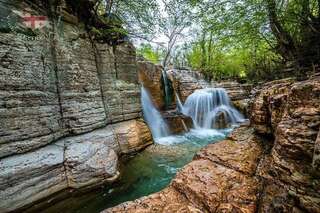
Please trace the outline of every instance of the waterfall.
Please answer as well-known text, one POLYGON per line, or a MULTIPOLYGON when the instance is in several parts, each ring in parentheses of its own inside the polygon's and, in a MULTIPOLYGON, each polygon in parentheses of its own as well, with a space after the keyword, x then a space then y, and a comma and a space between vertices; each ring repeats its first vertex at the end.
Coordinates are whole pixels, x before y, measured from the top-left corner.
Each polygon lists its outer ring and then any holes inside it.
POLYGON ((216 127, 218 122, 228 124, 236 124, 244 121, 244 117, 230 104, 229 98, 226 92, 223 88, 209 88, 197 90, 192 94, 188 97, 183 107, 183 113, 189 116, 193 119, 194 124, 196 128, 203 128, 208 129, 216 127))
POLYGON ((167 75, 165 70, 162 70, 162 75, 164 87, 165 102, 165 106, 168 107, 170 105, 171 99, 170 89, 169 82, 167 75))
POLYGON ((147 90, 142 86, 141 89, 141 101, 143 110, 143 114, 144 118, 148 125, 151 130, 154 139, 164 137, 169 135, 169 129, 167 125, 159 112, 154 105, 149 94, 147 90))
POLYGON ((176 101, 177 111, 179 112, 183 112, 183 106, 181 101, 177 93, 175 92, 176 101))

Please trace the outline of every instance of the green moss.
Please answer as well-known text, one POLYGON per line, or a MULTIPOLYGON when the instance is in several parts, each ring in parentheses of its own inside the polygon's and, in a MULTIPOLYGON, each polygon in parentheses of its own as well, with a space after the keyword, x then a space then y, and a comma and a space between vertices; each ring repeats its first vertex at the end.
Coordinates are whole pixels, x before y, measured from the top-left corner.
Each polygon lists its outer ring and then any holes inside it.
POLYGON ((93 35, 96 40, 100 40, 108 42, 119 41, 117 40, 125 38, 128 34, 128 32, 124 29, 120 27, 104 28, 98 29, 94 27, 92 27, 90 31, 90 34, 93 35))

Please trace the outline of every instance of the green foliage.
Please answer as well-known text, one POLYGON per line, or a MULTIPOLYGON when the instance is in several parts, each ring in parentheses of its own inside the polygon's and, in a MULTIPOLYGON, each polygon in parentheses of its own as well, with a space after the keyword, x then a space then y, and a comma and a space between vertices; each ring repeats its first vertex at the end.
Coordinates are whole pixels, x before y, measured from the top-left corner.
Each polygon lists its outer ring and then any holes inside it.
POLYGON ((223 40, 213 44, 208 41, 199 41, 201 42, 194 43, 187 56, 187 60, 192 68, 201 71, 210 79, 212 78, 216 80, 224 79, 228 78, 239 79, 247 78, 249 80, 257 81, 265 79, 275 78, 276 74, 271 71, 276 69, 277 64, 280 60, 279 56, 270 50, 269 46, 264 41, 256 45, 248 45, 244 48, 242 48, 240 43, 234 46, 232 44, 226 44, 223 40))
POLYGON ((155 50, 150 44, 142 44, 137 50, 138 55, 141 56, 151 62, 155 64, 159 64, 163 56, 162 52, 158 49, 159 50, 155 50))
POLYGON ((111 27, 106 30, 93 30, 100 38, 115 37, 119 35, 145 39, 151 43, 154 37, 162 37, 158 43, 163 51, 156 50, 150 45, 142 45, 138 50, 139 54, 157 64, 161 59, 164 67, 172 63, 176 66, 188 66, 201 71, 209 78, 220 79, 226 78, 247 79, 255 81, 276 79, 283 75, 275 70, 281 69, 283 64, 295 60, 300 65, 319 63, 320 59, 319 49, 320 45, 320 0, 302 0, 296 1, 286 0, 280 1, 270 0, 144 0, 100 0, 101 4, 96 7, 96 13, 108 15, 101 19, 103 23, 111 27), (121 31, 122 25, 129 32, 121 31), (300 63, 306 61, 306 57, 311 57, 306 63, 300 63))
POLYGON ((197 0, 195 4, 199 6, 199 21, 201 30, 195 38, 195 42, 190 47, 187 59, 190 66, 203 72, 209 78, 220 79, 229 78, 242 79, 244 78, 257 81, 268 78, 276 78, 276 73, 272 72, 280 61, 280 57, 274 52, 273 47, 275 43, 273 36, 269 28, 267 12, 263 6, 263 0, 250 0, 246 1, 238 0, 224 1, 226 0, 208 1, 197 0))

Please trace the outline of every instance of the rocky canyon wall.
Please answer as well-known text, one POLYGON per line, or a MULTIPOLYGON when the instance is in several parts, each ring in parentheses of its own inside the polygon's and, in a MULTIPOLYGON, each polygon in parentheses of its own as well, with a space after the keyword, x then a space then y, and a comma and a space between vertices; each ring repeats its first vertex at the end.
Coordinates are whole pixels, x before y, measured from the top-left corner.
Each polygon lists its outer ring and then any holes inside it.
POLYGON ((17 16, 26 13, 47 18, 47 26, 34 34, 29 35, 19 30, 22 25, 19 19, 0 33, 0 166, 0 212, 6 212, 20 208, 66 188, 85 188, 113 181, 119 176, 118 165, 118 155, 122 153, 130 153, 143 148, 153 142, 147 125, 141 119, 140 88, 138 81, 136 58, 134 47, 128 41, 112 46, 106 43, 100 43, 92 39, 83 26, 76 17, 66 12, 66 8, 62 8, 61 15, 51 19, 51 9, 20 1, 2 2, 1 8, 6 13, 8 23, 17 16))
POLYGON ((316 213, 320 212, 319 138, 320 130, 320 76, 314 76, 307 80, 299 82, 289 79, 271 82, 263 85, 252 101, 251 114, 251 125, 245 124, 238 128, 224 141, 209 145, 196 154, 192 162, 187 165, 178 173, 169 186, 162 191, 133 201, 124 203, 104 211, 105 213, 116 212, 250 212, 305 212, 316 213))

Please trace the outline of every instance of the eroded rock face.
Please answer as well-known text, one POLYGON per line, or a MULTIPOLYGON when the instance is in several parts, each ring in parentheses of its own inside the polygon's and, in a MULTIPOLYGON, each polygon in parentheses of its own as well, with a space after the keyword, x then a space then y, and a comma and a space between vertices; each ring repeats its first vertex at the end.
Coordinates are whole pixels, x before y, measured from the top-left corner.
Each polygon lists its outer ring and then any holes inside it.
MULTIPOLYGON (((48 20, 50 24, 60 30, 57 32, 50 28, 41 31, 35 40, 26 39, 22 36, 16 36, 13 32, 0 34, 1 47, 0 82, 1 97, 0 108, 1 123, 0 130, 0 157, 26 152, 48 144, 60 138, 68 135, 85 133, 105 126, 110 123, 120 122, 141 117, 140 88, 138 82, 135 50, 131 43, 123 43, 113 47, 107 44, 99 44, 91 40, 85 30, 77 25, 71 24, 66 22, 60 25, 54 20, 48 20)), ((32 9, 30 5, 23 2, 9 5, 3 5, 13 11, 22 11, 27 8, 36 15, 48 16, 45 11, 39 12, 32 9)))
POLYGON ((154 65, 153 63, 145 61, 140 61, 136 64, 138 64, 138 68, 139 80, 148 91, 152 97, 153 100, 155 105, 159 110, 164 109, 165 105, 164 98, 164 91, 161 81, 162 83, 162 70, 163 70, 162 66, 158 65, 154 65))
POLYGON ((253 126, 258 133, 265 134, 273 134, 275 129, 276 121, 282 117, 282 112, 285 108, 284 105, 286 102, 285 98, 288 93, 290 87, 294 81, 293 79, 286 79, 282 80, 271 82, 264 85, 264 89, 262 88, 257 96, 253 102, 251 109, 251 114, 250 119, 253 126), (278 108, 274 107, 270 112, 268 103, 269 101, 269 97, 273 97, 272 105, 278 108))
MULTIPOLYGON (((126 42, 113 46, 95 41, 89 35, 74 16, 63 10, 62 22, 48 18, 48 27, 41 30, 36 34, 34 39, 28 39, 25 34, 16 34, 13 29, 0 33, 0 212, 6 212, 19 209, 61 190, 69 188, 87 188, 114 181, 119 175, 118 166, 118 154, 140 150, 152 143, 151 134, 145 124, 141 120, 140 87, 138 80, 135 50, 132 44, 126 42)), ((26 10, 35 15, 50 17, 47 12, 52 7, 42 8, 41 0, 36 11, 29 1, 9 2, 1 3, 1 10, 4 8, 10 17, 26 10)))
POLYGON ((320 77, 314 77, 309 80, 301 82, 278 82, 270 83, 264 88, 256 99, 253 112, 261 115, 256 120, 253 116, 253 125, 259 133, 268 134, 273 134, 275 138, 274 145, 270 155, 263 162, 259 172, 261 176, 269 182, 274 182, 275 186, 270 186, 266 190, 271 196, 275 193, 281 197, 277 200, 266 197, 263 205, 265 209, 281 208, 285 211, 291 212, 295 210, 313 212, 319 212, 320 206, 320 177, 314 163, 318 156, 317 153, 318 146, 317 137, 320 125, 320 77), (282 188, 282 193, 274 192, 277 187, 282 188), (266 122, 263 125, 262 121, 266 122))
POLYGON ((118 154, 134 152, 144 148, 152 143, 152 137, 148 128, 142 120, 134 120, 108 126, 104 128, 86 134, 59 140, 53 144, 37 150, 22 154, 0 159, 0 208, 1 212, 6 212, 21 208, 31 203, 44 198, 56 192, 69 188, 76 189, 94 187, 106 183, 115 181, 119 177, 118 164, 118 154))
POLYGON ((200 73, 195 71, 187 70, 168 70, 167 73, 168 77, 171 81, 175 92, 178 94, 182 102, 185 102, 188 96, 192 94, 195 90, 204 88, 209 86, 209 85, 204 79, 203 75, 200 73))

